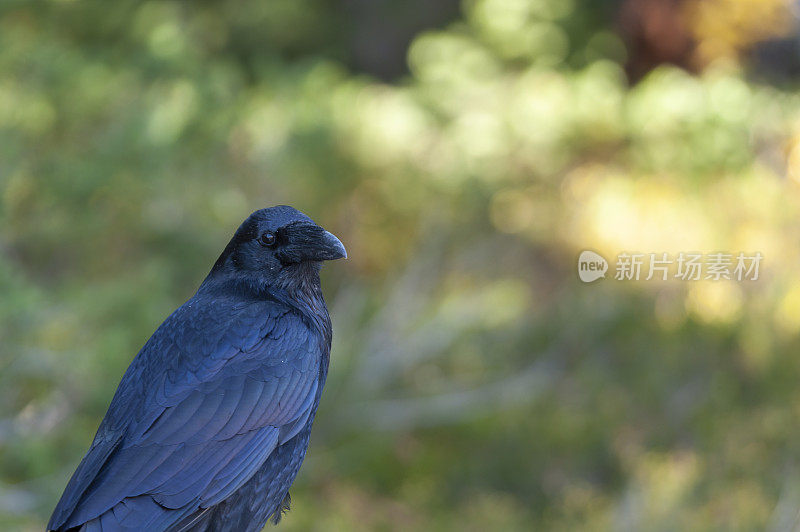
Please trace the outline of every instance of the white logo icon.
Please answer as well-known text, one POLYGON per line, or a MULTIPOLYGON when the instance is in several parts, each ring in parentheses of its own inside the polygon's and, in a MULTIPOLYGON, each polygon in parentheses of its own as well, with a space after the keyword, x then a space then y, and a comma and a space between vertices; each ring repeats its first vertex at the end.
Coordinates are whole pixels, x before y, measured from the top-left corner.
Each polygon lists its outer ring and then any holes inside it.
POLYGON ((578 262, 578 274, 581 281, 588 283, 592 282, 600 278, 604 278, 608 268, 608 263, 604 257, 592 251, 586 250, 579 255, 578 262))

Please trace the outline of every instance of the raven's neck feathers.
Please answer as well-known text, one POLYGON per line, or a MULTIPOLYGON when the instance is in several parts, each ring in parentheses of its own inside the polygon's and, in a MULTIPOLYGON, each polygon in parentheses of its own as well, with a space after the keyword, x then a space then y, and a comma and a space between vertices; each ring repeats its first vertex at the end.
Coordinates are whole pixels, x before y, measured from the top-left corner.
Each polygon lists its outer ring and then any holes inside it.
POLYGON ((231 297, 245 299, 275 300, 298 311, 310 325, 322 332, 329 347, 331 336, 331 323, 323 295, 319 275, 321 264, 317 262, 303 262, 284 267, 272 282, 257 274, 246 275, 241 272, 228 271, 215 266, 198 289, 197 294, 215 297, 231 297))

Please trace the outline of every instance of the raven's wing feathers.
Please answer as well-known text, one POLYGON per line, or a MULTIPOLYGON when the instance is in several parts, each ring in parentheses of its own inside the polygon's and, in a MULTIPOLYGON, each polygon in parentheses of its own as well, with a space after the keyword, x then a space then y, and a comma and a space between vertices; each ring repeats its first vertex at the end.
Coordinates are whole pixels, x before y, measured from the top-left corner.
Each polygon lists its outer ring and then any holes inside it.
POLYGON ((99 517, 122 524, 131 516, 141 520, 143 510, 149 507, 152 529, 168 527, 192 513, 222 501, 248 480, 261 466, 275 447, 293 437, 309 418, 317 392, 321 351, 316 340, 298 316, 276 302, 228 305, 221 314, 220 303, 191 307, 192 299, 162 324, 134 361, 124 377, 93 444, 69 484, 47 528, 73 527, 99 517))

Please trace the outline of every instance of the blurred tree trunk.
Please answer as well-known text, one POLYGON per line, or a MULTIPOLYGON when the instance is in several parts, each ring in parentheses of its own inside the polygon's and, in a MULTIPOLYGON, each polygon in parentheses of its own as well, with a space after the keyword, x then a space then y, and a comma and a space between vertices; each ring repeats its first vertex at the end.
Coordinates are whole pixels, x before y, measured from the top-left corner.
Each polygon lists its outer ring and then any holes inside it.
POLYGON ((666 63, 676 65, 693 72, 692 58, 694 40, 682 12, 685 5, 684 0, 625 0, 620 9, 618 17, 620 31, 627 45, 629 55, 625 67, 628 78, 632 83, 637 81, 658 65, 666 63))

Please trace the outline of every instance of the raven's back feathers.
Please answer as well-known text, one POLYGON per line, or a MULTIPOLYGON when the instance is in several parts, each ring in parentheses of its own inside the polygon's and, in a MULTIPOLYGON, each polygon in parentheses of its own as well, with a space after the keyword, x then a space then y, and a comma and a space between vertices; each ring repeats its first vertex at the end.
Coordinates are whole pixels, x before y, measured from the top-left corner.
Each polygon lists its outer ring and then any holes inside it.
POLYGON ((144 346, 127 371, 91 447, 72 478, 49 523, 49 530, 64 530, 86 524, 85 530, 117 530, 132 529, 165 530, 190 524, 205 509, 224 501, 264 466, 274 449, 292 439, 311 422, 321 392, 323 357, 327 357, 330 338, 310 328, 297 310, 273 299, 251 299, 198 295, 174 312, 144 346))

